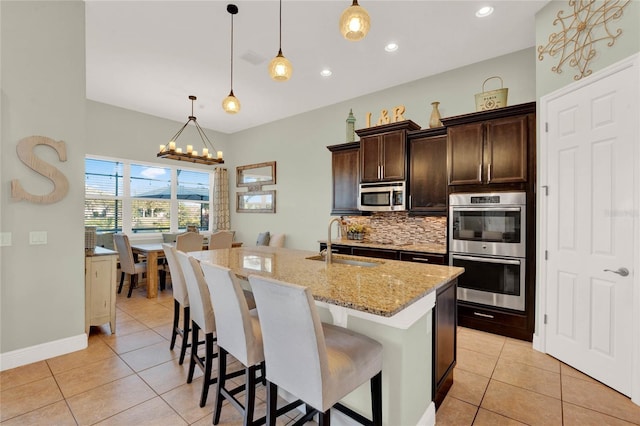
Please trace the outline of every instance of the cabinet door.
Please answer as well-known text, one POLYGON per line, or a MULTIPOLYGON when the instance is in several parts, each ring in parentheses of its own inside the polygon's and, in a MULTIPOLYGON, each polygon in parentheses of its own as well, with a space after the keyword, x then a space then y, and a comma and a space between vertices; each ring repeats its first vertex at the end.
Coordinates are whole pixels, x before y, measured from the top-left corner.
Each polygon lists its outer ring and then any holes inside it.
POLYGON ((113 277, 112 274, 112 261, 110 256, 94 258, 91 264, 91 275, 90 279, 91 293, 91 298, 90 302, 91 310, 91 321, 102 318, 106 318, 105 323, 109 321, 110 310, 112 297, 116 296, 111 294, 113 277))
POLYGON ((448 128, 448 137, 447 141, 448 147, 448 163, 449 185, 478 184, 482 183, 483 179, 482 163, 483 163, 483 123, 465 124, 448 128))
POLYGON ((381 135, 381 153, 380 162, 382 166, 381 171, 381 180, 390 181, 401 180, 405 180, 406 156, 406 150, 405 135, 403 131, 398 131, 381 135))
POLYGON ((361 182, 377 182, 380 178, 380 137, 376 135, 377 136, 370 136, 361 138, 360 145, 361 167, 361 182))
POLYGON ((453 369, 456 364, 457 319, 456 300, 457 287, 455 279, 454 281, 437 290, 433 325, 434 329, 434 400, 437 407, 441 404, 453 382, 453 369))
POLYGON ((447 177, 446 162, 447 136, 428 137, 411 140, 409 144, 409 210, 414 213, 430 213, 446 215, 447 199, 447 177))
POLYGON ((527 170, 527 115, 493 120, 486 122, 486 144, 484 161, 486 165, 486 183, 495 183, 526 182, 527 170))
POLYGON ((340 151, 336 151, 332 153, 333 201, 331 215, 353 214, 358 214, 358 191, 360 180, 360 150, 357 148, 340 151))

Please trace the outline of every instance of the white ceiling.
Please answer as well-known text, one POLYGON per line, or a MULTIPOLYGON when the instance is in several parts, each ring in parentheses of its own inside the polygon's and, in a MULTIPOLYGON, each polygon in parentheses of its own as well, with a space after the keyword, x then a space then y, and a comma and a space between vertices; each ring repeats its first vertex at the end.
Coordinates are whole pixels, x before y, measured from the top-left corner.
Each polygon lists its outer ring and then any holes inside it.
POLYGON ((86 51, 87 97, 92 100, 183 122, 191 112, 188 95, 198 96, 194 113, 203 127, 227 133, 232 133, 452 69, 533 46, 535 42, 534 16, 549 0, 458 0, 388 1, 364 0, 358 1, 371 15, 371 30, 364 40, 355 43, 345 40, 337 30, 341 11, 351 4, 351 0, 283 0, 282 52, 294 65, 293 77, 287 82, 274 82, 267 74, 267 64, 278 52, 279 3, 275 0, 235 1, 240 11, 234 18, 234 92, 243 106, 239 114, 229 115, 222 110, 221 103, 230 90, 230 16, 226 11, 227 1, 140 1, 86 0, 86 51), (475 18, 475 10, 490 3, 496 10, 489 18, 475 18), (398 43, 400 48, 394 53, 386 53, 383 48, 389 40, 398 43), (324 66, 334 71, 330 78, 322 78, 319 73, 324 66))

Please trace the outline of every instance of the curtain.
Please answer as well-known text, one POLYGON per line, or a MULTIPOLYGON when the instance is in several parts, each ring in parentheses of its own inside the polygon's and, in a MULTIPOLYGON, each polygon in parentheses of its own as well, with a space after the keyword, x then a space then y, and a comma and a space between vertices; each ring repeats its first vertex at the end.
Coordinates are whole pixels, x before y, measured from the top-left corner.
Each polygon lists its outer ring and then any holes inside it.
POLYGON ((214 171, 214 180, 212 210, 213 217, 212 222, 212 230, 230 230, 230 224, 229 193, 228 170, 224 168, 216 168, 214 171))

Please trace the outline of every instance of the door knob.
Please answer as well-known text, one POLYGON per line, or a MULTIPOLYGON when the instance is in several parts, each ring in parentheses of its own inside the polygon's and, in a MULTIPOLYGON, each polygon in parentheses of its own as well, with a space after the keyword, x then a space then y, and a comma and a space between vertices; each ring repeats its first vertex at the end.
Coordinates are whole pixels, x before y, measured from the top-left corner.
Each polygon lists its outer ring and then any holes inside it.
POLYGON ((605 272, 612 272, 617 274, 623 277, 625 277, 629 275, 629 270, 626 268, 622 267, 617 270, 604 269, 605 272))

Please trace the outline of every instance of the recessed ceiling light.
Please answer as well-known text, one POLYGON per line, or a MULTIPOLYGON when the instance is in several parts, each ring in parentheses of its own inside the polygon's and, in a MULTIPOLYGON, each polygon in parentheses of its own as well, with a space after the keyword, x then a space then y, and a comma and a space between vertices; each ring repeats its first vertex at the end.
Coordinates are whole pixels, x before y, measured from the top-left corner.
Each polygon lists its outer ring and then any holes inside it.
POLYGON ((388 52, 393 52, 397 50, 399 46, 395 43, 393 42, 389 42, 385 47, 385 51, 388 52))
POLYGON ((320 72, 320 75, 324 77, 328 77, 332 75, 332 71, 330 69, 326 68, 320 72))
POLYGON ((490 6, 487 6, 480 8, 476 13, 475 15, 480 18, 485 17, 486 17, 492 14, 494 9, 490 6))

